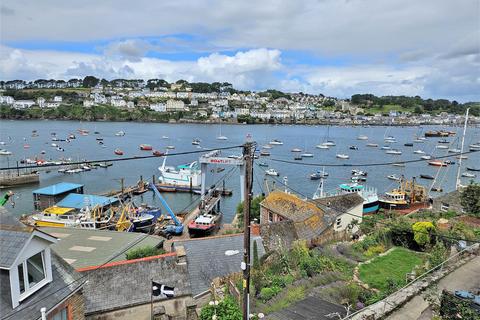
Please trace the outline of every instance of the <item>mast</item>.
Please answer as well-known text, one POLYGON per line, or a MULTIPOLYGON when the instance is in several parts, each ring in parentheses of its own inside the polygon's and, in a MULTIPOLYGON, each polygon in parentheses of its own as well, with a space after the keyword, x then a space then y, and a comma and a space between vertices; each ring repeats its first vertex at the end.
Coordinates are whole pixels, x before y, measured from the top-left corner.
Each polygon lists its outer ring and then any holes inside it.
POLYGON ((467 108, 465 118, 464 127, 462 136, 461 149, 461 153, 459 159, 459 164, 457 172, 456 187, 457 192, 461 186, 460 179, 460 174, 462 161, 464 146, 464 142, 467 125, 468 119, 469 109, 471 108, 467 108))

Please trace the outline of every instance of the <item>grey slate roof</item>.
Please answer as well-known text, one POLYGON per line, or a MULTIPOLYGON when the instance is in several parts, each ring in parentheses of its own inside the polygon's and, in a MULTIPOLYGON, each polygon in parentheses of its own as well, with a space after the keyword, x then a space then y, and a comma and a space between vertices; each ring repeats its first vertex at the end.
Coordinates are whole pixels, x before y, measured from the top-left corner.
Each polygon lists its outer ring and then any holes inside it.
MULTIPOLYGON (((88 271, 81 272, 81 274, 87 274, 88 283, 84 285, 84 291, 87 315, 119 309, 137 305, 150 303, 151 291, 151 279, 159 283, 174 287, 176 297, 191 295, 191 293, 186 264, 177 264, 177 259, 176 255, 167 255, 163 257, 143 260, 138 261, 118 262, 88 271)), ((165 300, 166 298, 160 296, 154 297, 154 301, 165 300)))
POLYGON ((0 269, 9 269, 17 257, 20 251, 30 237, 31 233, 23 231, 6 230, 0 229, 0 269))
POLYGON ((138 247, 149 246, 157 246, 161 247, 164 240, 162 237, 130 232, 120 232, 104 230, 95 230, 71 228, 45 227, 41 227, 40 230, 60 239, 58 242, 51 246, 54 251, 76 269, 92 266, 98 266, 108 262, 125 260, 126 256, 125 253, 138 247), (74 246, 80 249, 82 247, 88 250, 73 250, 74 246), (133 244, 143 237, 143 239, 135 245, 133 244), (123 253, 121 253, 127 249, 130 249, 123 253))
POLYGON ((53 308, 59 303, 64 300, 80 288, 85 280, 80 278, 80 274, 77 273, 59 257, 52 253, 52 282, 46 285, 31 296, 25 300, 21 302, 17 308, 13 309, 11 300, 9 274, 7 270, 0 270, 0 315, 2 319, 11 315, 7 320, 26 319, 40 319, 41 315, 39 311, 41 307, 47 307, 47 312, 53 308))
MULTIPOLYGON (((188 267, 188 274, 191 285, 193 297, 209 289, 211 283, 214 278, 223 276, 241 271, 240 265, 243 258, 243 234, 233 235, 186 240, 187 241, 175 241, 174 246, 184 246, 186 252, 188 267), (228 250, 238 250, 237 254, 227 256, 225 253, 228 250)), ((253 243, 257 240, 258 253, 259 257, 264 255, 265 251, 261 237, 256 236, 251 238, 251 252, 253 260, 253 243)))
POLYGON ((308 297, 300 301, 287 308, 273 313, 267 316, 266 319, 271 320, 325 320, 336 319, 339 317, 327 317, 326 315, 333 313, 338 312, 342 317, 346 315, 345 309, 342 306, 334 304, 319 298, 315 297, 308 297))
POLYGON ((336 210, 340 213, 347 212, 353 208, 363 203, 363 198, 359 194, 355 193, 350 193, 352 194, 347 194, 334 196, 312 200, 311 201, 316 204, 323 206, 327 206, 336 210))

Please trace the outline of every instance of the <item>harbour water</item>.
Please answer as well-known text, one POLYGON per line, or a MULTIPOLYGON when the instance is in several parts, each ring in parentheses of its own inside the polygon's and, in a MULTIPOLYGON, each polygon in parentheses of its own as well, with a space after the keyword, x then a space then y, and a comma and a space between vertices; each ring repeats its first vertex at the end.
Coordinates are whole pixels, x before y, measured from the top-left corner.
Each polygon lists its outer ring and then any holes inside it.
MULTIPOLYGON (((124 157, 147 155, 152 153, 138 149, 140 144, 151 144, 154 150, 164 151, 167 146, 176 146, 170 153, 201 150, 191 143, 192 139, 200 138, 202 148, 208 149, 242 144, 249 133, 258 144, 259 149, 273 139, 281 140, 283 145, 274 146, 270 150, 271 156, 255 160, 269 164, 268 168, 255 166, 254 183, 254 193, 265 191, 265 179, 272 180, 264 174, 264 169, 275 168, 280 174, 280 181, 286 176, 290 187, 311 198, 319 182, 308 179, 311 173, 322 170, 322 166, 306 166, 301 163, 332 164, 361 164, 395 162, 419 159, 421 155, 412 152, 419 149, 435 156, 447 156, 447 149, 436 149, 437 142, 443 138, 430 138, 423 143, 415 143, 411 148, 403 144, 413 142, 415 135, 419 135, 428 130, 443 129, 457 132, 457 136, 448 138, 451 148, 459 148, 462 128, 444 127, 358 127, 283 125, 243 125, 177 124, 101 122, 47 121, 11 121, 1 120, 0 125, 0 141, 6 142, 0 148, 13 152, 11 156, 0 156, 0 167, 14 167, 20 159, 40 157, 47 159, 70 158, 75 161, 86 159, 91 160, 123 157, 113 153, 118 148, 124 151, 124 157), (290 151, 294 147, 313 153, 314 158, 306 158, 293 164, 277 162, 273 159, 293 161, 295 154, 290 151), (384 135, 394 136, 397 142, 389 145, 402 151, 402 155, 389 155, 379 148, 384 144, 384 135), (56 142, 64 151, 51 147, 51 135, 54 131, 58 138, 65 139, 70 132, 76 135, 76 139, 69 142, 56 142), (314 148, 327 139, 327 131, 329 140, 335 141, 336 145, 327 150, 314 148), (338 153, 348 154, 351 158, 344 160, 335 158, 338 153), (89 135, 83 136, 77 133, 78 128, 89 130, 89 135), (369 140, 356 140, 359 135, 367 135, 369 140), (114 134, 122 129, 126 136, 119 137, 114 134), (220 133, 229 140, 216 140, 220 133), (367 147, 367 143, 378 143, 378 147, 367 147), (38 136, 32 138, 32 130, 37 130, 38 136), (103 138, 103 145, 99 144, 96 138, 103 138), (352 145, 358 146, 358 150, 349 150, 352 145)), ((44 186, 63 181, 85 184, 85 193, 101 193, 120 188, 120 178, 125 178, 125 185, 135 184, 141 175, 147 180, 152 180, 152 175, 158 176, 162 158, 151 158, 138 160, 115 162, 113 166, 75 174, 63 174, 54 169, 49 173, 41 172, 40 184, 3 189, 2 193, 11 190, 15 192, 15 208, 8 208, 17 215, 29 213, 33 210, 32 190, 44 186)), ((430 166, 423 162, 407 163, 404 168, 390 165, 370 167, 366 166, 351 166, 324 167, 329 174, 325 182, 325 191, 333 190, 341 183, 349 182, 352 168, 368 171, 367 185, 378 189, 379 194, 397 185, 386 177, 391 174, 404 175, 408 178, 422 174, 436 176, 439 169, 437 182, 446 192, 454 189, 458 163, 458 159, 452 157, 456 164, 441 168, 430 166)), ((234 195, 223 200, 224 222, 230 222, 234 215, 235 208, 240 199, 240 180, 237 168, 226 182, 226 187, 233 189, 234 195)), ((174 211, 182 211, 200 196, 194 194, 180 193, 163 193, 174 211)), ((167 165, 174 166, 197 160, 200 154, 187 154, 167 158, 167 165)), ((465 139, 465 146, 480 140, 480 128, 468 127, 465 139)), ((463 161, 462 166, 480 166, 480 154, 476 152, 463 161)), ((207 185, 211 185, 231 170, 227 166, 225 172, 209 172, 207 185)), ((139 202, 161 205, 150 192, 135 199, 139 202)), ((223 151, 224 155, 241 154, 241 148, 223 151)), ((428 187, 433 181, 418 179, 419 183, 428 187)), ((471 178, 462 178, 464 184, 471 178)), ((434 192, 433 197, 440 195, 434 192)))

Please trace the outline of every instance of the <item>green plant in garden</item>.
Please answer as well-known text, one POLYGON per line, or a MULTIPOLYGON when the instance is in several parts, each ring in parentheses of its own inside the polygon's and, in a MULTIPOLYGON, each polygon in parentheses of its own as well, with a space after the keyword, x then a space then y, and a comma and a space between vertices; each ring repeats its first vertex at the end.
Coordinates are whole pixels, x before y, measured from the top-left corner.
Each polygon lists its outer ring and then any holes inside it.
POLYGON ((242 313, 240 308, 236 302, 232 297, 227 295, 223 300, 218 303, 218 305, 208 305, 202 308, 200 316, 200 320, 211 320, 214 315, 216 315, 217 319, 228 320, 242 320, 242 313))
POLYGON ((435 231, 435 227, 432 222, 428 221, 419 221, 421 222, 417 222, 412 225, 412 229, 414 233, 414 239, 418 245, 423 246, 430 244, 431 240, 430 233, 432 233, 435 231))
POLYGON ((129 250, 126 254, 126 259, 129 260, 147 257, 152 256, 160 255, 166 252, 163 249, 154 247, 155 246, 143 246, 145 247, 140 247, 135 249, 129 250))

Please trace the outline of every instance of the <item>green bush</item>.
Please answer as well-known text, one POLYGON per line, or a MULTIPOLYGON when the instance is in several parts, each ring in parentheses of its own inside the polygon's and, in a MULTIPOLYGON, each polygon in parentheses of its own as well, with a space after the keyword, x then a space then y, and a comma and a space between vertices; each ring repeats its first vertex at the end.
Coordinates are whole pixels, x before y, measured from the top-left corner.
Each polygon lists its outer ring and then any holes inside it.
POLYGON ((143 246, 145 247, 141 247, 134 249, 131 250, 126 253, 126 259, 129 260, 147 257, 152 256, 160 255, 166 252, 162 249, 157 248, 153 246, 143 246))
POLYGON ((278 294, 281 290, 281 288, 277 286, 274 286, 270 287, 266 287, 261 289, 260 294, 260 298, 265 302, 269 301, 272 298, 278 294))
POLYGON ((369 247, 365 253, 366 256, 369 257, 375 256, 382 253, 386 251, 384 245, 377 245, 369 247))
POLYGON ((217 306, 212 306, 208 305, 202 308, 200 316, 200 320, 211 320, 214 314, 217 314, 217 319, 228 320, 242 320, 242 313, 239 307, 234 299, 230 296, 226 296, 217 306))

